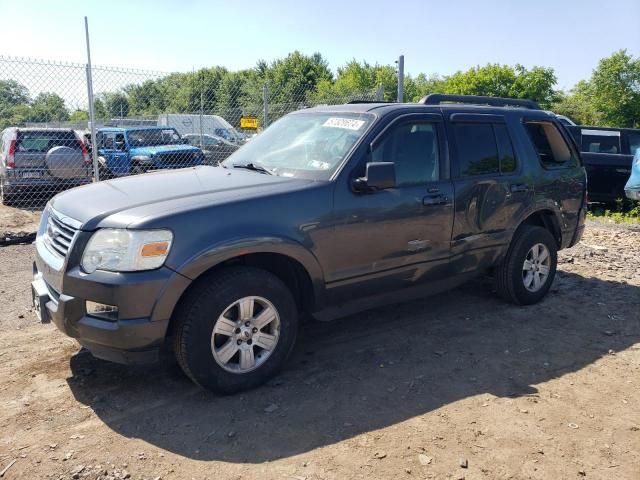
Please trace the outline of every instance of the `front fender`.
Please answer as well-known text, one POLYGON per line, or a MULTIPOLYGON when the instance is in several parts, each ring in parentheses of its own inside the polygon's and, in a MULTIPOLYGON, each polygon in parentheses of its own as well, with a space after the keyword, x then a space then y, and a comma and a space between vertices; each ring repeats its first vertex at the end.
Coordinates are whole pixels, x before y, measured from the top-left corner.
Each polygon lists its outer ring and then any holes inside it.
POLYGON ((256 253, 267 253, 278 254, 289 257, 301 264, 310 277, 313 287, 316 307, 324 306, 324 275, 319 262, 312 252, 296 241, 286 238, 270 236, 257 236, 253 237, 240 238, 211 247, 193 256, 176 268, 177 272, 193 281, 212 268, 228 260, 256 253))

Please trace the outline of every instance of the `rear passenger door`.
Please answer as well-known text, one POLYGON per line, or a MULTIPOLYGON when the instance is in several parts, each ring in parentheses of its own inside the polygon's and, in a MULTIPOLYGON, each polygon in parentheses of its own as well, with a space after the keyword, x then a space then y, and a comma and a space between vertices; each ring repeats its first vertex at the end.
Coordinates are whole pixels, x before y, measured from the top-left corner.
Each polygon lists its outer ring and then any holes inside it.
POLYGON ((453 152, 452 172, 456 197, 452 245, 452 267, 454 271, 466 272, 491 266, 508 243, 512 232, 513 219, 520 217, 533 197, 532 180, 524 176, 520 160, 515 154, 511 131, 503 115, 457 113, 450 116, 448 126, 453 152))

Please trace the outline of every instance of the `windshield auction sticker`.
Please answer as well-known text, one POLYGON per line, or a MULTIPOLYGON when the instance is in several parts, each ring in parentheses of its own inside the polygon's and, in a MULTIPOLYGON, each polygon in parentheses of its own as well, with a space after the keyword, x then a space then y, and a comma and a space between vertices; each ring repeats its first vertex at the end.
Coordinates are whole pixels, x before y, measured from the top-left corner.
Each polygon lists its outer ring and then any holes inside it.
POLYGON ((332 118, 327 119, 323 125, 325 127, 330 127, 347 129, 352 130, 358 130, 364 125, 365 121, 361 120, 335 117, 330 117, 332 118))

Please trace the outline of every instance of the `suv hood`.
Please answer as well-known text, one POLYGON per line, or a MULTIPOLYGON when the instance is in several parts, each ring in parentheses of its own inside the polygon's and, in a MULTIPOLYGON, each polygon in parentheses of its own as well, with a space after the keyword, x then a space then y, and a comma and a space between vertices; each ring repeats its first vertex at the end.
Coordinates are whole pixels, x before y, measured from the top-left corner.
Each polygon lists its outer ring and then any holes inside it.
POLYGON ((278 177, 251 171, 226 169, 221 167, 201 166, 176 170, 165 170, 139 175, 104 181, 72 189, 57 195, 51 201, 51 206, 57 211, 82 223, 82 230, 92 230, 98 227, 116 226, 123 227, 139 223, 144 219, 159 217, 167 214, 273 194, 304 188, 315 181, 278 177))
POLYGON ((200 150, 194 146, 188 145, 179 144, 177 145, 147 146, 137 147, 133 147, 129 149, 130 156, 153 156, 162 153, 172 153, 197 152, 200 150))

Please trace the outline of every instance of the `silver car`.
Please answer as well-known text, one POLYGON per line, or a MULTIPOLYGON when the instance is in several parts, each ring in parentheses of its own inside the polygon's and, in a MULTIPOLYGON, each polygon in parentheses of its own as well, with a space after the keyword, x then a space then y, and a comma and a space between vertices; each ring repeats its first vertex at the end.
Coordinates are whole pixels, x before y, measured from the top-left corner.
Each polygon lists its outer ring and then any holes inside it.
POLYGON ((92 178, 91 159, 86 146, 72 129, 54 128, 27 128, 9 127, 0 134, 0 200, 6 205, 31 199, 37 195, 49 197, 62 190, 91 182, 92 178))

